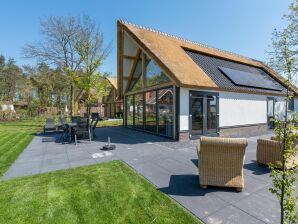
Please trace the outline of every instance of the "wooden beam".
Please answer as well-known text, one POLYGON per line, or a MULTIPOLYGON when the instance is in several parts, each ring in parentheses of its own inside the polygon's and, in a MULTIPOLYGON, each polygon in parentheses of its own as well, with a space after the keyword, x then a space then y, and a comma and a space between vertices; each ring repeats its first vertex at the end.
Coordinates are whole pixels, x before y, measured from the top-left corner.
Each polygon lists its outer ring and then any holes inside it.
POLYGON ((142 52, 142 86, 144 89, 147 85, 147 80, 146 67, 146 63, 147 65, 146 60, 146 56, 144 52, 142 52))
MULTIPOLYGON (((123 79, 125 80, 129 80, 129 76, 124 76, 123 79)), ((132 80, 136 80, 138 78, 134 77, 133 76, 132 80)))
POLYGON ((138 61, 138 60, 140 57, 141 53, 141 50, 142 49, 138 48, 135 58, 137 59, 133 61, 129 77, 128 76, 128 81, 126 86, 125 93, 129 90, 129 86, 130 86, 132 79, 133 81, 133 77, 138 61))
POLYGON ((125 25, 124 24, 120 24, 125 28, 126 33, 129 34, 130 37, 135 40, 135 41, 140 48, 147 53, 149 57, 153 59, 157 64, 169 77, 175 84, 177 86, 181 86, 182 83, 178 80, 172 71, 156 56, 141 40, 125 25))
POLYGON ((167 87, 171 87, 171 86, 175 85, 175 83, 171 81, 172 82, 169 82, 165 83, 152 86, 144 88, 143 89, 129 92, 127 92, 124 94, 125 96, 133 94, 140 93, 153 90, 159 89, 167 87))
POLYGON ((117 25, 117 66, 117 76, 118 94, 119 98, 122 98, 123 94, 123 57, 122 59, 123 51, 123 27, 122 27, 120 22, 118 20, 117 25))
POLYGON ((127 55, 122 55, 123 58, 131 60, 136 60, 136 57, 135 56, 127 55))

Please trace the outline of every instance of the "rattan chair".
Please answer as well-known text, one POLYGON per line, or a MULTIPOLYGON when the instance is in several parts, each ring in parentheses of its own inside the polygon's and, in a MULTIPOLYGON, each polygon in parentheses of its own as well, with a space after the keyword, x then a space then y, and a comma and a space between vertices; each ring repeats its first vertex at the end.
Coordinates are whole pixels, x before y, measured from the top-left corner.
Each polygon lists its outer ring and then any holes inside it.
MULTIPOLYGON (((267 165, 271 164, 279 169, 281 164, 282 158, 281 148, 282 146, 280 141, 264 139, 258 139, 257 142, 257 147, 256 158, 258 163, 262 165, 267 165)), ((286 169, 290 169, 298 165, 298 154, 297 154, 290 159, 289 159, 285 165, 286 165, 286 169)), ((297 152, 297 149, 298 145, 296 140, 293 145, 297 152)))
POLYGON ((199 175, 200 185, 204 190, 208 186, 234 187, 236 191, 240 192, 244 189, 243 166, 244 160, 245 150, 248 144, 246 139, 242 138, 231 138, 209 137, 201 137, 200 143, 197 147, 197 151, 199 159, 199 175))

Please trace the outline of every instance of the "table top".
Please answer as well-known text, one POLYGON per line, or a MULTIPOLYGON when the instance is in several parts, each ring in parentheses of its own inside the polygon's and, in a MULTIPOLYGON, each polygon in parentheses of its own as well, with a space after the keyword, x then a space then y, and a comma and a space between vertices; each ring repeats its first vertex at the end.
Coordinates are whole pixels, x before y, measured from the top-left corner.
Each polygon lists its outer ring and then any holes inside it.
POLYGON ((73 127, 73 126, 77 126, 77 123, 75 122, 69 122, 71 123, 67 123, 67 125, 73 127))

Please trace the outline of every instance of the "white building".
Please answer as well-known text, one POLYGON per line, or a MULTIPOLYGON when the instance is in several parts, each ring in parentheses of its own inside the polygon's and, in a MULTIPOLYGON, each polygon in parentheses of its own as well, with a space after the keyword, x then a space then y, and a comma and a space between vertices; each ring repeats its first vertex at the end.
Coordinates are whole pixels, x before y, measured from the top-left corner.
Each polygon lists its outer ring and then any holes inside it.
MULTIPOLYGON (((156 31, 120 21, 118 21, 118 93, 124 100, 124 126, 181 140, 202 135, 243 136, 253 135, 267 132, 272 126, 271 118, 276 114, 283 116, 285 109, 284 98, 286 90, 284 79, 265 64, 259 61, 185 40, 156 31)), ((298 110, 298 104, 296 97, 290 105, 292 110, 298 110)), ((296 88, 293 92, 297 94, 296 88)))

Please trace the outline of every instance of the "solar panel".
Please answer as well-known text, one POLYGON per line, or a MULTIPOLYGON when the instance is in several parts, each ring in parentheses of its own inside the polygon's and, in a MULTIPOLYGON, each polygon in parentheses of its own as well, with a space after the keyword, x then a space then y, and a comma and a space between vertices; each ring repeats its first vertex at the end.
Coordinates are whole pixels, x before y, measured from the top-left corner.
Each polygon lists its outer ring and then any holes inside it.
POLYGON ((247 72, 219 66, 218 69, 226 76, 236 85, 241 86, 252 87, 264 89, 268 89, 278 91, 282 91, 283 87, 269 76, 265 73, 266 75, 261 74, 259 73, 255 73, 247 72))

